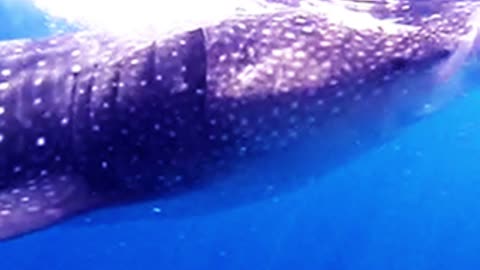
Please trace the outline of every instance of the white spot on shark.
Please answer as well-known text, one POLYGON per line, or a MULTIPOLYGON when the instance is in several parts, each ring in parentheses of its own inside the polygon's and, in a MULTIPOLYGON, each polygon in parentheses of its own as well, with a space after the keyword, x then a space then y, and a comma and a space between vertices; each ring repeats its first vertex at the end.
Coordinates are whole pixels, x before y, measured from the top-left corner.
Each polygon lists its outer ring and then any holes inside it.
POLYGON ((0 84, 0 91, 4 91, 8 89, 9 89, 10 85, 10 83, 8 82, 3 82, 1 83, 0 84))
POLYGON ((11 75, 12 73, 10 69, 3 69, 0 74, 5 77, 7 77, 11 75))

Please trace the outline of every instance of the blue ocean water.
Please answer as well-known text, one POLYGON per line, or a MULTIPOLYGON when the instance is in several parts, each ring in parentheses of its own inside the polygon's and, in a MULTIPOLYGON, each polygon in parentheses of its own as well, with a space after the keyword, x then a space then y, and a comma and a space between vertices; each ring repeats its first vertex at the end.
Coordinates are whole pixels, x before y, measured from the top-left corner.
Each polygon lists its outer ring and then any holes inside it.
MULTIPOLYGON (((480 155, 480 101, 479 84, 472 80, 471 94, 453 103, 446 109, 400 132, 393 141, 376 148, 332 171, 323 177, 292 191, 264 200, 251 202, 238 207, 201 215, 195 215, 178 218, 162 218, 161 209, 151 209, 153 219, 124 219, 120 222, 102 222, 119 214, 127 216, 151 206, 135 205, 121 210, 104 210, 89 216, 90 222, 80 218, 27 237, 0 244, 0 269, 14 270, 115 269, 348 269, 374 270, 395 269, 480 269, 480 167, 478 163, 480 155)), ((4 4, 0 3, 0 34, 2 39, 48 35, 49 30, 41 13, 20 4, 4 4)), ((187 196, 182 199, 185 204, 196 204, 195 200, 187 196)))

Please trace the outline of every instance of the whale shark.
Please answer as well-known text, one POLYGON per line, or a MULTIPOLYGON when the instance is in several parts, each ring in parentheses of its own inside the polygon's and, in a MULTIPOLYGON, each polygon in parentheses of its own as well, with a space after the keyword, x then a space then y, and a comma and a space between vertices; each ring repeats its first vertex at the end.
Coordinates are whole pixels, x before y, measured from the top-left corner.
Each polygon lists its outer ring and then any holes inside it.
POLYGON ((373 6, 344 7, 335 3, 331 9, 309 9, 294 7, 263 14, 245 15, 189 30, 165 35, 122 36, 92 31, 69 33, 43 39, 7 41, 0 43, 0 240, 12 239, 50 226, 77 215, 97 209, 179 194, 211 185, 209 175, 232 170, 239 164, 245 164, 257 158, 287 155, 293 147, 311 141, 322 141, 325 146, 321 163, 328 162, 333 149, 344 149, 343 156, 350 156, 348 149, 358 148, 366 134, 375 146, 401 128, 430 114, 464 92, 456 81, 456 74, 478 49, 479 16, 475 5, 460 5, 443 9, 437 13, 416 15, 403 8, 408 16, 385 16, 392 14, 373 6))

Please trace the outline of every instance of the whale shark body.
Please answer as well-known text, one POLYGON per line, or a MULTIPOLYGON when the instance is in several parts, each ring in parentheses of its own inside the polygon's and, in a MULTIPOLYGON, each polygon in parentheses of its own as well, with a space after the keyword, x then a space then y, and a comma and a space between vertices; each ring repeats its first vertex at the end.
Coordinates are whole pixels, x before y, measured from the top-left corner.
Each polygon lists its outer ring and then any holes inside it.
MULTIPOLYGON (((294 146, 310 140, 321 140, 325 145, 344 149, 357 148, 363 135, 371 135, 373 143, 379 144, 385 130, 395 130, 421 118, 444 103, 446 97, 457 95, 444 87, 477 45, 476 13, 474 8, 463 7, 435 16, 422 17, 420 21, 411 16, 408 22, 387 22, 371 16, 368 26, 350 23, 326 12, 294 9, 229 19, 219 23, 164 37, 129 37, 87 32, 72 33, 43 40, 8 41, 0 44, 0 239, 7 239, 41 229, 88 210, 180 193, 210 184, 207 176, 219 172, 227 172, 237 164, 262 156, 282 155, 294 146)), ((327 147, 320 163, 328 161, 331 154, 327 147)))

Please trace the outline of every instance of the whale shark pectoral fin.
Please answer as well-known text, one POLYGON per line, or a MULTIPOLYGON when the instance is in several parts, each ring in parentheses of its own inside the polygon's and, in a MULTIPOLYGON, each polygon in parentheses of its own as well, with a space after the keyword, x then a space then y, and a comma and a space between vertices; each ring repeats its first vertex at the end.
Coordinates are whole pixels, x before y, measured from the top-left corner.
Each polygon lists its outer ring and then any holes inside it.
POLYGON ((88 189, 86 183, 82 177, 75 175, 65 174, 67 175, 49 175, 23 181, 15 181, 21 183, 7 188, 0 190, 0 241, 20 236, 36 230, 39 230, 89 208, 93 207, 95 202, 88 189))

